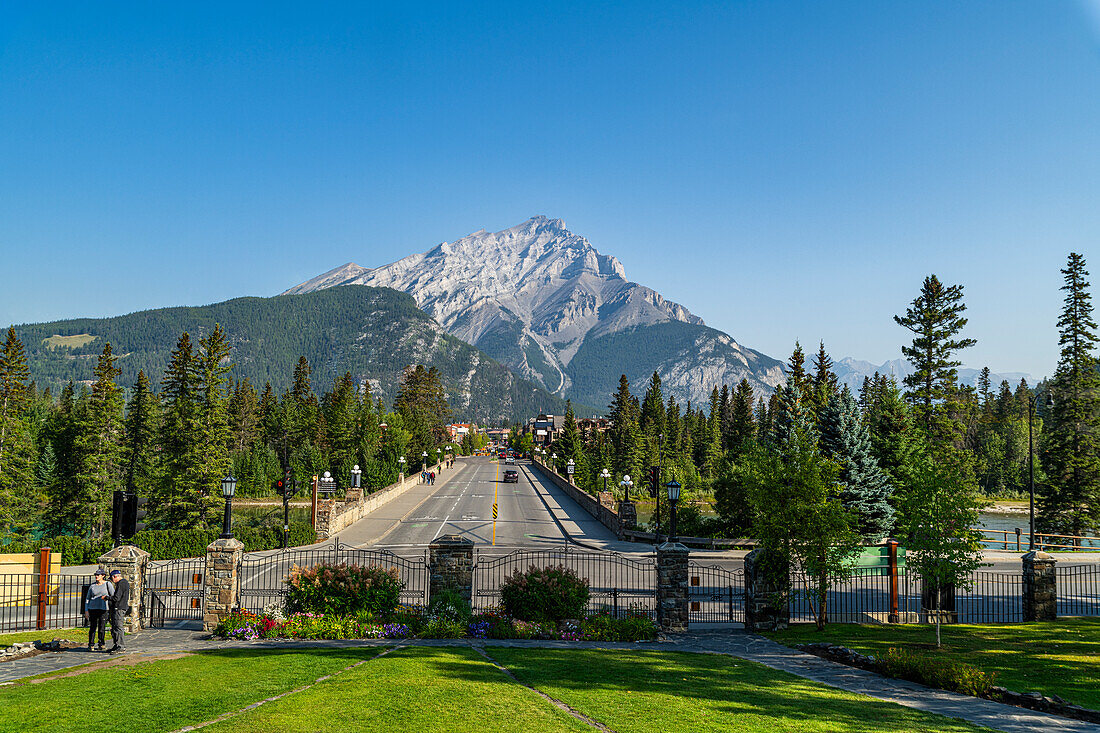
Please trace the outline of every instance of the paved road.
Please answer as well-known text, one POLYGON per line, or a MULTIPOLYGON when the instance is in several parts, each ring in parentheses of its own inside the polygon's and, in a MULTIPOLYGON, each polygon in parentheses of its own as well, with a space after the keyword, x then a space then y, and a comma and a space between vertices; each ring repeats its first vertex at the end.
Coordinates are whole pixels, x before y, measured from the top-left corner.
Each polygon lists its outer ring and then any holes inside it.
POLYGON ((418 486, 339 534, 341 541, 358 547, 379 546, 390 548, 423 548, 442 535, 457 535, 470 539, 481 549, 494 546, 502 548, 528 547, 543 548, 564 546, 567 535, 571 541, 596 548, 632 552, 652 552, 652 546, 618 541, 613 533, 588 514, 558 489, 544 480, 524 462, 511 466, 484 458, 468 458, 457 461, 453 469, 444 472, 435 486, 418 486), (503 483, 503 472, 511 467, 519 472, 519 483, 503 483), (498 507, 498 516, 494 524, 492 512, 494 501, 498 507))

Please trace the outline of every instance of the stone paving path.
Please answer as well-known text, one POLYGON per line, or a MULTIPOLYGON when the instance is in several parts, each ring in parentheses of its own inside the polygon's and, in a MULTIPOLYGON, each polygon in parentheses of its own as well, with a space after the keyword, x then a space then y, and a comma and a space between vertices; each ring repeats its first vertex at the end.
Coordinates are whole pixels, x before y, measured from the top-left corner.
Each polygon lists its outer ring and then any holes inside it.
MULTIPOLYGON (((570 648, 697 652, 729 655, 758 663, 836 688, 1010 733, 1088 732, 1100 733, 1100 726, 963 695, 928 688, 918 684, 882 677, 873 673, 839 664, 783 646, 763 637, 738 631, 714 630, 675 635, 653 643, 574 642, 518 640, 401 640, 402 644, 414 646, 463 647, 570 648)), ((127 638, 132 651, 126 656, 156 656, 173 653, 223 649, 262 648, 318 648, 381 647, 395 644, 395 640, 296 641, 262 640, 244 642, 213 639, 201 632, 176 629, 154 629, 127 638)), ((111 658, 103 653, 73 650, 60 653, 50 653, 0 664, 0 683, 8 683, 21 678, 65 669, 111 658)))

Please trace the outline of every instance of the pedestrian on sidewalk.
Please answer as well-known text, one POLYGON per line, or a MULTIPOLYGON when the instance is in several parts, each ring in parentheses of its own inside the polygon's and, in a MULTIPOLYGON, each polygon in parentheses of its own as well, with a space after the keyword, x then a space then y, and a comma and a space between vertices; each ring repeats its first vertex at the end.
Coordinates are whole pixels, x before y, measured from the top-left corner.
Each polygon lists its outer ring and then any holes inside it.
POLYGON ((429 475, 429 483, 430 485, 434 485, 436 476, 435 472, 430 472, 429 475))
POLYGON ((109 653, 114 654, 124 652, 124 629, 125 617, 129 613, 130 597, 130 589, 128 580, 124 578, 120 570, 115 569, 111 571, 111 579, 114 589, 110 597, 110 611, 111 631, 114 643, 109 653))
POLYGON ((95 582, 89 586, 85 600, 85 608, 84 615, 89 624, 88 650, 93 651, 96 634, 98 634, 98 650, 103 651, 105 647, 105 631, 109 605, 109 600, 114 591, 114 585, 106 581, 106 570, 97 567, 94 574, 95 582))

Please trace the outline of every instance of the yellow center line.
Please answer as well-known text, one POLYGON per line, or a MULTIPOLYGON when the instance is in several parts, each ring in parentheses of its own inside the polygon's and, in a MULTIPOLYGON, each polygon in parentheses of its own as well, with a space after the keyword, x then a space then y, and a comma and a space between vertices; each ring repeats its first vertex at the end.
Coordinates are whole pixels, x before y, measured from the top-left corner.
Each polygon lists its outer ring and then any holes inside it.
POLYGON ((498 459, 496 470, 496 481, 494 485, 493 519, 492 530, 492 545, 495 546, 495 538, 497 506, 497 502, 499 486, 500 470, 500 465, 498 459))

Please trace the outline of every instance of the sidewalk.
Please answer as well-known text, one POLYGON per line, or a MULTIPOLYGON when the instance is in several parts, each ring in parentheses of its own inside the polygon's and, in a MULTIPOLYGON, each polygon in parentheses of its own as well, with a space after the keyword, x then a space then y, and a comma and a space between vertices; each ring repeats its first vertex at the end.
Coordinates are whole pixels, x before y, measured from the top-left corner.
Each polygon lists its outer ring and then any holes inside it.
MULTIPOLYGON (((715 630, 692 632, 665 637, 654 643, 577 642, 512 640, 408 640, 408 645, 442 647, 499 647, 652 651, 674 651, 728 655, 751 661, 838 689, 1012 733, 1087 732, 1100 733, 1100 726, 963 695, 928 688, 914 683, 882 677, 873 673, 839 664, 780 645, 763 637, 738 631, 715 630)), ((261 649, 379 647, 393 645, 396 640, 296 641, 262 640, 247 642, 212 639, 205 633, 187 630, 154 629, 129 637, 133 652, 121 658, 148 657, 220 649, 261 649)), ((51 653, 0 664, 0 683, 9 683, 14 680, 114 658, 100 653, 74 650, 60 653, 51 653)))

